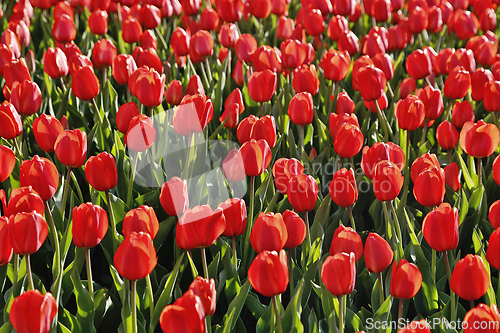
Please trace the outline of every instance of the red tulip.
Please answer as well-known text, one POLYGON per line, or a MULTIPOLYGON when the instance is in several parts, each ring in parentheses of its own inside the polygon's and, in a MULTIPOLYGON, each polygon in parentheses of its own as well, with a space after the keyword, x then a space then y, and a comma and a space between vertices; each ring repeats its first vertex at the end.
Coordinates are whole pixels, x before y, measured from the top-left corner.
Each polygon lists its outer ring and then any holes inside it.
POLYGON ((472 96, 473 100, 478 101, 483 101, 485 92, 485 87, 487 83, 494 80, 493 73, 489 70, 481 67, 475 71, 472 75, 471 80, 471 88, 472 96))
POLYGON ((79 98, 85 101, 88 101, 96 97, 99 92, 99 81, 94 72, 93 68, 89 66, 86 66, 72 73, 72 81, 71 88, 74 95, 79 98))
POLYGON ((72 18, 66 14, 62 14, 62 15, 54 20, 54 24, 52 30, 52 35, 57 42, 62 43, 66 43, 70 42, 74 40, 76 36, 76 31, 75 24, 72 18))
POLYGON ((340 296, 347 295, 353 292, 355 284, 356 276, 355 255, 351 252, 350 254, 344 253, 339 253, 329 256, 323 263, 321 271, 321 278, 327 290, 335 296, 340 296))
POLYGON ((0 106, 0 123, 2 123, 2 127, 0 129, 0 137, 9 140, 13 139, 22 134, 23 128, 21 119, 18 113, 12 104, 5 100, 0 106))
POLYGON ((251 55, 257 48, 257 41, 252 35, 248 34, 242 34, 235 43, 234 48, 236 55, 239 60, 248 64, 252 63, 251 55))
POLYGON ((438 205, 441 203, 446 192, 445 185, 445 180, 443 170, 439 167, 432 167, 426 169, 419 173, 414 182, 413 194, 418 202, 422 205, 428 207, 433 207, 438 205))
POLYGON ((493 168, 492 172, 495 183, 500 186, 500 158, 497 156, 494 161, 493 164, 493 168))
POLYGON ((394 253, 389 245, 386 240, 379 235, 375 233, 369 233, 369 234, 365 242, 364 254, 365 258, 365 264, 367 268, 370 272, 377 273, 383 272, 391 263, 394 257, 394 253))
POLYGON ((124 138, 125 144, 132 150, 137 152, 141 152, 146 150, 150 148, 153 144, 155 140, 156 135, 156 131, 154 127, 150 118, 143 114, 141 114, 131 119, 127 132, 124 138))
POLYGON ((105 236, 108 229, 108 218, 106 212, 100 206, 94 205, 91 203, 85 203, 73 208, 73 223, 72 227, 73 241, 76 246, 82 248, 91 248, 97 246, 105 236))
POLYGON ((454 127, 452 123, 446 120, 441 123, 437 128, 436 133, 436 138, 440 147, 447 150, 455 148, 458 144, 459 134, 455 127, 454 127))
POLYGON ((430 86, 426 86, 426 87, 422 89, 418 89, 415 94, 422 102, 425 107, 425 119, 430 120, 435 120, 440 116, 444 109, 441 91, 430 86))
POLYGON ((317 36, 323 33, 325 29, 325 25, 322 13, 322 11, 318 9, 311 9, 307 10, 303 21, 303 25, 308 35, 313 36, 317 36))
POLYGON ((2 182, 6 180, 11 174, 15 166, 16 162, 16 160, 14 152, 8 147, 1 145, 0 146, 0 182, 2 182))
POLYGON ((261 175, 271 162, 272 157, 270 148, 266 141, 261 139, 261 140, 256 141, 253 138, 249 141, 244 143, 241 147, 239 151, 244 167, 244 171, 247 176, 256 176, 261 175))
POLYGON ((24 212, 18 213, 9 219, 9 223, 8 223, 12 246, 15 254, 22 255, 29 255, 38 251, 44 242, 48 234, 48 226, 43 216, 34 211, 30 212, 24 212))
POLYGON ((485 256, 488 263, 493 267, 497 269, 500 269, 500 259, 498 255, 497 256, 499 249, 500 251, 500 243, 499 239, 500 233, 500 229, 496 229, 491 235, 488 242, 488 248, 486 252, 486 256, 485 256))
POLYGON ((359 261, 363 255, 363 244, 360 236, 355 230, 350 227, 345 227, 341 224, 335 231, 329 251, 330 255, 333 256, 338 253, 354 253, 355 257, 355 262, 359 261))
POLYGON ((114 255, 114 265, 119 274, 125 278, 132 281, 140 280, 150 274, 155 267, 157 263, 156 251, 150 236, 148 233, 138 232, 140 233, 134 232, 127 236, 124 240, 118 247, 114 255))
POLYGON ((184 95, 183 94, 183 90, 182 83, 178 80, 172 80, 168 86, 167 90, 165 92, 165 101, 171 105, 179 105, 181 102, 184 95))
POLYGON ((448 185, 453 191, 457 192, 459 191, 461 187, 460 178, 460 171, 456 163, 454 162, 444 167, 445 181, 446 185, 448 185))
POLYGON ((307 92, 312 95, 316 95, 319 90, 319 81, 316 69, 314 65, 306 66, 308 65, 302 65, 302 66, 294 70, 293 75, 292 85, 296 93, 307 92))
POLYGON ((226 225, 223 234, 228 237, 233 237, 241 235, 245 232, 247 224, 247 214, 245 202, 243 199, 228 199, 224 202, 219 204, 218 208, 222 209, 222 213, 226 221, 226 225))
POLYGON ((359 40, 355 33, 353 31, 347 30, 342 33, 341 34, 338 41, 338 47, 339 51, 344 52, 346 52, 351 56, 359 52, 359 40))
POLYGON ((237 132, 238 141, 242 144, 252 139, 257 140, 263 139, 267 142, 270 148, 274 147, 276 143, 276 126, 274 117, 269 115, 259 118, 252 115, 246 118, 241 121, 238 127, 237 132))
POLYGON ((171 216, 179 216, 183 214, 185 210, 189 208, 189 201, 187 187, 187 181, 183 180, 178 177, 174 177, 162 185, 160 196, 160 203, 164 209, 167 214, 171 216))
POLYGON ((466 122, 474 122, 475 118, 474 111, 470 102, 466 100, 455 103, 452 110, 452 123, 456 128, 461 129, 466 122))
POLYGON ((445 96, 451 99, 460 99, 464 97, 467 93, 471 86, 471 75, 462 67, 456 67, 452 70, 451 70, 449 75, 445 82, 443 93, 445 96))
POLYGON ((179 220, 176 229, 176 240, 177 246, 181 249, 190 250, 201 247, 207 247, 212 245, 222 233, 224 231, 226 223, 224 215, 222 213, 222 209, 217 209, 213 212, 209 205, 203 205, 201 206, 197 206, 192 209, 186 209, 183 216, 179 220))
POLYGON ((191 291, 200 298, 205 316, 210 316, 214 315, 216 308, 216 295, 215 280, 213 279, 208 280, 199 276, 190 284, 189 291, 191 291))
POLYGON ((311 94, 307 92, 301 92, 303 93, 298 93, 291 99, 288 110, 289 117, 291 122, 297 125, 303 126, 308 125, 313 121, 314 108, 311 94))
POLYGON ((450 19, 448 23, 450 30, 456 33, 458 38, 462 40, 466 40, 475 35, 476 35, 477 31, 479 27, 479 22, 477 18, 474 14, 469 11, 460 10, 456 10, 453 15, 450 19))
POLYGON ((427 242, 432 248, 438 252, 444 252, 449 250, 453 250, 457 247, 459 238, 458 227, 459 225, 458 208, 453 208, 447 203, 443 203, 426 215, 422 225, 422 232, 427 242))
POLYGON ((73 130, 68 130, 61 132, 57 138, 55 143, 54 148, 56 155, 61 163, 66 166, 80 168, 84 163, 86 158, 87 148, 87 138, 86 133, 78 129, 73 130))
POLYGON ((261 72, 254 72, 250 77, 248 81, 248 92, 251 98, 255 101, 260 103, 270 101, 276 90, 277 81, 277 77, 275 73, 270 70, 266 70, 261 72))
POLYGON ((6 84, 9 89, 13 88, 15 81, 20 83, 25 80, 32 81, 31 74, 30 76, 29 70, 25 61, 22 57, 21 60, 13 60, 5 64, 4 69, 4 77, 6 84))
POLYGON ((414 78, 410 77, 402 80, 402 81, 399 88, 399 98, 402 99, 406 97, 414 92, 415 92, 416 86, 416 82, 414 78))
POLYGON ((372 66, 368 66, 360 69, 358 75, 359 85, 359 89, 362 96, 364 100, 369 101, 376 100, 381 97, 384 91, 386 84, 386 80, 384 72, 379 69, 372 66))
POLYGON ((50 161, 44 158, 41 158, 37 155, 35 155, 32 160, 24 160, 20 168, 19 180, 20 180, 21 187, 30 186, 37 192, 44 201, 48 201, 56 193, 59 183, 59 174, 55 165, 50 161))
POLYGON ((248 274, 249 282, 256 291, 266 297, 270 297, 284 293, 287 287, 289 280, 289 276, 286 255, 284 249, 279 252, 273 251, 265 251, 257 255, 252 262, 248 270, 248 274))
POLYGON ((291 249, 301 245, 305 238, 307 234, 307 227, 303 219, 296 213, 290 210, 286 210, 282 215, 284 223, 286 227, 287 233, 287 239, 284 245, 284 248, 291 249))
POLYGON ((463 333, 499 333, 499 328, 500 315, 496 305, 492 303, 491 307, 485 304, 480 304, 475 308, 469 310, 465 316, 463 322, 463 333))
POLYGON ((174 114, 173 121, 174 130, 181 135, 188 135, 192 133, 201 133, 213 118, 213 102, 205 95, 196 94, 194 95, 188 95, 184 96, 179 106, 174 114))
POLYGON ((222 46, 223 46, 229 49, 234 48, 235 44, 239 37, 239 33, 236 25, 232 23, 227 23, 223 25, 222 25, 220 30, 219 32, 218 39, 222 46))
POLYGON ((231 23, 239 21, 242 17, 244 8, 244 3, 240 0, 216 0, 216 5, 218 13, 221 19, 226 22, 231 23))
POLYGON ((133 102, 129 102, 120 106, 116 115, 115 120, 117 129, 121 132, 125 134, 127 133, 131 120, 135 117, 140 115, 137 105, 133 102))
POLYGON ((97 9, 90 14, 88 21, 89 28, 93 34, 99 35, 103 35, 107 33, 108 29, 108 16, 107 12, 99 9, 97 9))
POLYGON ((279 213, 267 213, 265 214, 261 212, 255 222, 250 235, 250 242, 255 251, 258 253, 265 251, 275 251, 279 252, 284 246, 288 238, 287 228, 284 222, 282 215, 279 213))
POLYGON ((417 49, 407 57, 406 65, 406 69, 409 75, 416 80, 421 79, 429 75, 432 71, 432 64, 429 55, 426 51, 421 49, 417 49))
POLYGON ((52 78, 57 79, 65 76, 69 73, 66 55, 64 53, 60 48, 53 48, 49 47, 45 52, 43 56, 44 72, 52 78))
POLYGON ((373 188, 375 195, 379 201, 390 201, 396 198, 399 194, 404 183, 404 179, 402 175, 400 170, 397 165, 390 161, 385 160, 378 163, 375 166, 373 174, 373 188))
POLYGON ((391 142, 385 143, 381 142, 377 142, 370 148, 366 146, 363 150, 363 156, 361 166, 364 172, 368 178, 372 179, 376 164, 381 161, 388 160, 394 163, 401 172, 404 167, 405 163, 405 157, 402 149, 397 145, 391 142))
POLYGON ((275 163, 272 170, 275 181, 276 187, 280 193, 284 194, 284 195, 288 193, 288 188, 291 178, 298 174, 302 174, 304 172, 304 168, 300 161, 294 158, 290 159, 284 158, 279 158, 275 163))
POLYGON ((281 43, 280 47, 282 55, 283 67, 286 69, 295 69, 301 66, 302 64, 307 63, 308 57, 309 49, 308 45, 297 40, 289 39, 281 43))
POLYGON ((412 263, 408 263, 407 259, 402 259, 398 263, 394 262, 393 264, 392 271, 390 287, 390 292, 393 297, 401 299, 410 299, 414 297, 421 287, 422 283, 422 276, 417 266, 412 263))
POLYGON ((93 71, 93 64, 91 60, 87 56, 83 55, 80 53, 75 53, 68 58, 68 65, 70 74, 73 75, 80 70, 85 67, 90 67, 93 71))
POLYGON ((30 333, 34 332, 41 333, 48 333, 52 327, 52 322, 58 311, 58 306, 55 299, 50 292, 44 295, 38 290, 34 289, 25 292, 13 300, 10 311, 9 318, 12 325, 17 333, 30 333))
POLYGON ((481 257, 477 255, 468 254, 465 258, 461 259, 456 265, 451 277, 450 284, 451 289, 460 297, 466 300, 472 301, 478 299, 486 293, 490 285, 490 281, 489 274, 486 269, 483 261, 481 257))
POLYGON ((129 80, 129 84, 130 92, 139 99, 142 104, 148 107, 155 107, 161 104, 165 87, 165 74, 160 74, 155 70, 146 66, 142 66, 132 73, 129 80))
POLYGON ((342 52, 334 50, 331 50, 324 54, 322 61, 322 67, 324 71, 325 78, 337 82, 343 80, 347 74, 351 64, 350 57, 346 52, 342 52))
POLYGON ((123 85, 128 85, 129 79, 132 74, 137 68, 136 62, 132 56, 127 54, 120 54, 115 57, 113 61, 112 68, 112 74, 118 84, 123 85))
POLYGON ((36 83, 26 80, 21 83, 15 83, 12 88, 10 101, 15 108, 21 115, 25 116, 29 116, 35 113, 39 110, 42 101, 40 89, 36 83))
POLYGON ((500 133, 498 129, 495 125, 486 123, 482 120, 479 120, 476 124, 469 122, 465 123, 460 133, 460 146, 468 155, 479 158, 490 156, 496 149, 500 141, 500 133))
MULTIPOLYGON (((130 44, 138 42, 141 38, 143 31, 139 20, 132 16, 129 16, 123 20, 122 25, 122 35, 123 39, 126 43, 130 43, 130 44)), ((177 47, 174 47, 174 35, 177 29, 183 29, 178 27, 172 36, 172 46, 175 53, 177 47)))
POLYGON ((145 28, 148 29, 153 29, 157 27, 161 22, 161 12, 159 8, 155 6, 153 6, 149 4, 145 4, 141 7, 140 12, 140 21, 145 28))
POLYGON ((500 104, 498 100, 500 97, 500 81, 491 81, 487 83, 486 84, 484 90, 484 106, 487 111, 491 112, 495 112, 500 111, 500 104))
POLYGON ((191 37, 190 46, 190 52, 192 51, 195 57, 203 59, 213 54, 214 42, 212 35, 208 31, 204 30, 200 30, 191 37))
POLYGON ((159 319, 161 328, 163 332, 176 332, 180 330, 185 332, 196 333, 205 333, 205 315, 202 301, 192 290, 188 290, 183 296, 179 298, 171 305, 167 305, 162 312, 159 319))
POLYGON ((193 95, 197 94, 201 95, 205 95, 205 91, 203 85, 199 76, 195 74, 189 79, 188 85, 185 92, 185 95, 193 95))
POLYGON ((303 174, 298 174, 291 178, 288 187, 288 199, 290 203, 293 207, 296 212, 300 213, 309 211, 314 210, 319 191, 317 182, 313 177, 303 174))
POLYGON ((363 145, 364 138, 359 126, 354 125, 349 123, 338 124, 336 131, 334 139, 334 148, 336 153, 340 156, 344 158, 349 158, 353 157, 358 154, 361 149, 363 145))
POLYGON ((263 45, 255 50, 251 55, 251 57, 255 71, 261 72, 268 69, 276 73, 282 73, 282 61, 280 56, 276 50, 266 45, 263 45))
POLYGON ((279 19, 276 30, 277 38, 280 40, 286 40, 291 38, 293 30, 295 29, 295 24, 293 20, 293 19, 285 17, 286 16, 280 16, 279 19))
POLYGON ((117 186, 118 178, 116 164, 114 157, 110 154, 106 152, 102 152, 96 156, 91 156, 85 164, 85 176, 87 181, 92 187, 98 191, 107 191, 117 186))
POLYGON ((340 170, 336 171, 331 182, 329 186, 329 192, 332 199, 336 204, 342 207, 350 207, 357 201, 358 197, 358 191, 355 177, 353 168, 348 170, 343 168, 340 170))
POLYGON ((341 92, 337 97, 336 107, 335 112, 337 115, 348 114, 350 115, 354 113, 355 109, 355 104, 350 97, 346 92, 341 92))
POLYGON ((421 321, 415 321, 409 322, 406 326, 399 330, 398 329, 398 333, 431 333, 430 326, 428 322, 424 319, 419 320, 421 321))
POLYGON ((159 225, 158 220, 153 208, 145 205, 141 205, 140 207, 131 210, 127 212, 123 221, 123 235, 126 237, 135 232, 143 232, 149 234, 152 240, 154 239, 159 229, 159 225))
POLYGON ((349 25, 347 19, 343 16, 337 14, 337 15, 332 17, 329 22, 327 30, 327 33, 331 40, 338 41, 342 34, 344 34, 344 31, 349 30, 349 25))

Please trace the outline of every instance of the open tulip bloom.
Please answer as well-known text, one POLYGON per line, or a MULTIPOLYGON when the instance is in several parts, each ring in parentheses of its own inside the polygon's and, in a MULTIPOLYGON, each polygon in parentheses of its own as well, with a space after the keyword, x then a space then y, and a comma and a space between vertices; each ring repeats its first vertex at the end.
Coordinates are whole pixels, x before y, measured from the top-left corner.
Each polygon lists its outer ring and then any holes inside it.
POLYGON ((500 67, 498 15, 500 0, 210 0, 70 0, 0 0, 0 96, 0 296, 0 333, 179 332, 213 333, 246 332, 417 332, 500 333, 500 270, 500 67))

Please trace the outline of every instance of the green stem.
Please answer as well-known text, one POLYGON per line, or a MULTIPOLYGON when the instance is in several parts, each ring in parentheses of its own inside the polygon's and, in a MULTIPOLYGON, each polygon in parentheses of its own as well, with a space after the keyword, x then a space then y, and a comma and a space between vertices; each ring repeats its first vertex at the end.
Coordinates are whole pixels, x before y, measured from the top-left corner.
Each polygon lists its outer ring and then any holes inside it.
POLYGON ((203 268, 204 274, 206 279, 209 279, 209 275, 207 262, 206 253, 206 249, 204 246, 202 249, 201 247, 201 252, 203 268))
POLYGON ((478 158, 478 186, 479 188, 482 184, 482 170, 483 172, 482 163, 482 159, 480 158, 478 158))
POLYGON ((30 259, 30 255, 27 255, 25 256, 26 260, 26 265, 28 278, 29 284, 29 290, 33 290, 35 289, 34 285, 34 281, 33 281, 31 265, 30 259))
POLYGON ((71 178, 71 172, 72 168, 70 167, 68 167, 63 191, 63 195, 61 207, 61 215, 64 220, 66 204, 67 200, 69 187, 69 183, 71 178))
POLYGON ((344 326, 345 328, 344 321, 344 300, 343 302, 344 296, 340 296, 338 297, 339 305, 339 329, 340 333, 344 333, 344 326))
POLYGON ((293 269, 293 265, 291 249, 287 249, 287 261, 289 273, 289 278, 290 294, 290 298, 291 300, 294 294, 294 288, 293 269))
POLYGON ((373 101, 376 107, 377 111, 377 115, 381 126, 384 134, 384 142, 387 142, 389 138, 387 124, 385 120, 384 122, 384 118, 382 115, 382 111, 379 106, 377 100, 373 101))
POLYGON ((105 194, 107 202, 111 227, 112 236, 113 248, 113 253, 116 252, 117 246, 117 238, 116 223, 110 198, 109 191, 105 191, 105 194))
POLYGON ((137 315, 136 296, 136 281, 134 280, 132 281, 131 282, 131 301, 132 321, 132 333, 137 333, 137 315))
POLYGON ((247 217, 247 225, 246 230, 245 237, 242 241, 244 242, 244 263, 245 263, 244 267, 247 268, 247 263, 249 252, 248 254, 249 248, 249 243, 250 243, 249 239, 250 235, 253 225, 254 200, 255 193, 254 192, 255 180, 255 176, 251 176, 250 181, 250 204, 249 211, 247 217))
POLYGON ((329 85, 327 89, 327 93, 325 99, 325 108, 326 114, 330 114, 331 112, 331 103, 332 105, 331 98, 332 94, 333 96, 334 87, 334 83, 333 83, 329 85))
POLYGON ((65 93, 67 89, 64 81, 62 77, 60 78, 59 78, 63 93, 65 93))
POLYGON ((332 103, 331 104, 331 110, 332 112, 336 112, 336 106, 338 98, 338 97, 340 90, 340 82, 337 82, 335 85, 335 90, 332 103))
POLYGON ((305 219, 304 219, 307 229, 307 238, 308 252, 306 253, 310 253, 311 246, 312 242, 311 241, 310 229, 308 213, 307 211, 303 214, 305 215, 305 219))
POLYGON ((475 307, 474 302, 474 300, 470 300, 469 303, 470 301, 470 308, 471 310, 475 307))
POLYGON ((209 57, 205 58, 205 64, 207 68, 207 70, 209 82, 212 82, 213 79, 211 71, 210 66, 208 59, 208 58, 209 57))
POLYGON ((203 65, 203 63, 200 63, 200 67, 202 72, 203 79, 207 87, 207 91, 210 86, 210 82, 208 78, 207 74, 203 65))
POLYGON ((379 272, 378 274, 379 286, 379 290, 380 305, 381 307, 384 302, 385 298, 383 286, 383 279, 382 272, 379 272))
POLYGON ((401 230, 398 218, 395 210, 392 201, 389 201, 389 205, 391 209, 391 211, 393 215, 393 219, 395 223, 396 230, 399 241, 401 243, 403 242, 402 237, 401 230))
POLYGON ((444 257, 444 258, 446 270, 448 278, 450 285, 450 289, 451 309, 451 322, 454 322, 456 318, 456 307, 455 302, 456 302, 455 298, 455 294, 451 287, 451 281, 452 275, 449 261, 448 256, 448 251, 447 251, 443 253, 444 257))
POLYGON ((24 160, 22 152, 17 141, 17 137, 12 140, 14 144, 15 148, 15 150, 18 160, 22 163, 23 159, 24 160))
MULTIPOLYGON (((392 233, 390 229, 389 213, 388 212, 387 206, 385 201, 383 201, 382 204, 384 212, 385 219, 386 225, 386 241, 390 243, 391 243, 390 241, 392 238, 392 233)), ((395 250, 394 245, 393 243, 393 250, 395 250)))
POLYGON ((404 175, 404 185, 403 187, 406 191, 408 188, 410 177, 410 164, 409 166, 410 158, 410 133, 407 129, 406 132, 406 152, 405 156, 404 175))
POLYGON ((147 291, 147 295, 149 299, 150 305, 150 322, 149 326, 150 330, 150 333, 154 332, 153 320, 155 308, 154 303, 154 297, 153 290, 151 282, 150 274, 149 273, 146 277, 147 291))
POLYGON ((85 251, 86 265, 87 273, 88 289, 92 302, 94 301, 94 292, 93 285, 92 270, 91 265, 90 248, 86 248, 85 251))
POLYGON ((300 136, 301 144, 302 151, 305 152, 305 147, 304 140, 305 142, 304 135, 304 127, 303 125, 299 125, 300 136))
POLYGON ((133 203, 133 188, 134 178, 138 160, 138 152, 135 152, 132 165, 128 187, 127 200, 127 205, 130 209, 131 208, 133 203))
MULTIPOLYGON (((44 202, 45 210, 46 214, 53 237, 55 252, 55 257, 56 267, 54 268, 55 272, 55 277, 54 282, 62 272, 60 258, 60 246, 57 232, 51 212, 49 207, 47 201, 44 202)), ((57 304, 59 304, 60 291, 61 285, 57 286, 53 286, 55 290, 52 290, 52 294, 54 295, 57 304)))
POLYGON ((403 299, 399 299, 399 303, 398 316, 398 323, 401 318, 402 318, 403 314, 403 299))
POLYGON ((427 132, 428 128, 428 121, 426 120, 424 120, 424 126, 421 137, 420 146, 421 146, 425 143, 426 139, 427 132))
POLYGON ((92 98, 92 103, 94 107, 95 111, 98 116, 99 122, 99 124, 102 124, 103 122, 103 120, 101 116, 99 108, 96 103, 95 98, 92 98))
POLYGON ((281 324, 280 315, 277 301, 277 297, 275 294, 272 298, 272 300, 273 308, 275 313, 277 325, 277 329, 278 333, 283 333, 283 332, 281 324))
POLYGON ((14 292, 13 298, 17 297, 18 295, 16 291, 17 289, 18 280, 19 268, 19 256, 18 254, 14 254, 13 259, 13 294, 14 292))
POLYGON ((435 283, 436 267, 436 250, 432 249, 431 269, 432 278, 435 283))
POLYGON ((193 143, 194 143, 194 133, 191 134, 186 137, 187 145, 187 152, 186 163, 182 173, 182 178, 184 179, 188 179, 189 175, 189 169, 191 156, 193 143))
POLYGON ((349 216, 350 218, 351 226, 355 232, 356 230, 356 228, 354 218, 353 216, 351 207, 350 206, 346 209, 348 209, 349 216))
POLYGON ((233 258, 233 264, 236 271, 237 271, 237 257, 236 244, 236 240, 234 235, 232 238, 232 242, 233 258))

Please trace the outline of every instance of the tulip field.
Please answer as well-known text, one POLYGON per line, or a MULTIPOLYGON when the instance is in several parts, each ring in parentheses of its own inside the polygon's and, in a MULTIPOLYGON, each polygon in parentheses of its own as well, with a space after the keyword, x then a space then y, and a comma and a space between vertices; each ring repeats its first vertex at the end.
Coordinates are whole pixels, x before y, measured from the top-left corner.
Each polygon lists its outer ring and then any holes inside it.
POLYGON ((3 0, 0 9, 0 333, 246 333, 344 333, 367 332, 500 333, 500 120, 499 0, 3 0))

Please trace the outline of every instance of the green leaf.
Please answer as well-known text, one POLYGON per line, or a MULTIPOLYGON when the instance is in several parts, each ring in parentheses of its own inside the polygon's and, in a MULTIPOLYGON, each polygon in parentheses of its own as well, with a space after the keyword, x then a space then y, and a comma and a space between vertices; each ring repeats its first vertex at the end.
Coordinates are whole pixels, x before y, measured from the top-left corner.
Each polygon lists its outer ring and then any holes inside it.
POLYGON ((484 187, 482 184, 481 186, 474 190, 470 198, 469 203, 469 212, 470 210, 472 215, 473 214, 477 212, 481 207, 481 205, 485 191, 484 187))
MULTIPOLYGON (((95 328, 93 324, 94 316, 94 305, 90 294, 88 290, 84 288, 80 279, 78 270, 74 268, 71 274, 71 279, 73 283, 74 288, 73 293, 75 294, 77 306, 77 319, 80 326, 83 332, 88 332, 90 333, 95 332, 95 328)), ((85 249, 77 248, 76 252, 76 256, 82 255, 84 256, 85 249)))
POLYGON ((224 318, 224 324, 225 322, 223 333, 230 333, 233 329, 239 316, 243 306, 244 305, 250 288, 250 284, 248 280, 243 284, 237 295, 229 305, 228 310, 224 318))
POLYGON ((123 296, 124 282, 120 276, 116 269, 113 265, 110 265, 110 271, 116 288, 122 302, 122 303, 126 301, 125 300, 123 296))
POLYGON ((10 322, 6 322, 0 329, 0 333, 11 333, 11 332, 13 329, 12 324, 11 326, 10 322))
POLYGON ((151 323, 154 330, 159 321, 160 315, 164 308, 170 303, 172 299, 172 295, 177 278, 179 274, 180 268, 184 258, 184 254, 182 254, 177 261, 173 269, 168 278, 164 288, 156 304, 154 314, 151 323))
POLYGON ((302 308, 300 302, 301 296, 303 289, 304 283, 304 279, 301 279, 298 284, 292 299, 288 305, 283 318, 282 319, 282 324, 283 332, 300 333, 304 332, 304 328, 301 322, 300 317, 302 312, 302 308))
POLYGON ((464 178, 469 189, 471 189, 475 187, 475 184, 469 173, 469 171, 463 159, 460 154, 457 154, 460 163, 460 167, 464 176, 464 178))

